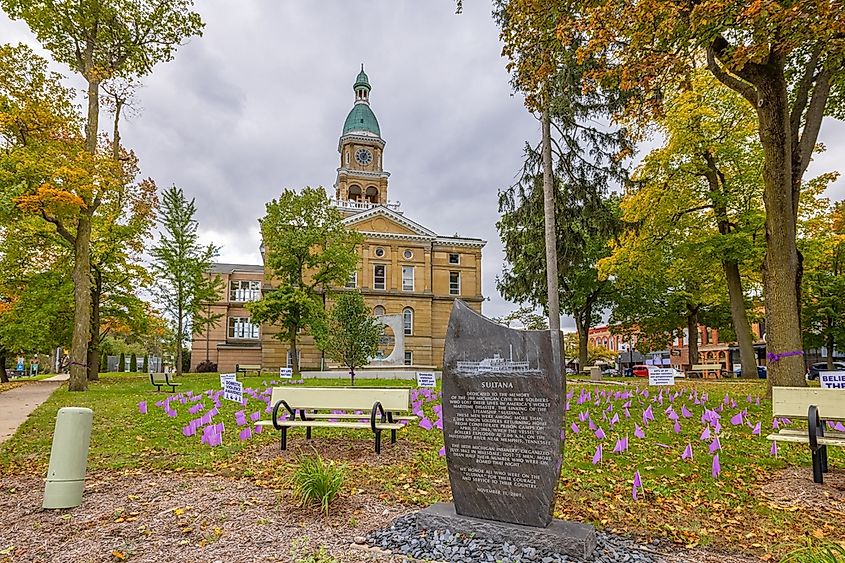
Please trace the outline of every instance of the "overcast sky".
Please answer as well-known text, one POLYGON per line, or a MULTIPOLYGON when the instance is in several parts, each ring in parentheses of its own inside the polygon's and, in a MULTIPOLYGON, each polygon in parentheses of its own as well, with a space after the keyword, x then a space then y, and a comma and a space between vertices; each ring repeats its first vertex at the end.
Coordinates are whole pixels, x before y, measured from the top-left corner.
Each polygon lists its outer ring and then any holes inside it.
MULTIPOLYGON (((408 217, 441 234, 483 238, 488 241, 483 257, 484 314, 499 317, 515 307, 501 299, 494 284, 504 258, 496 230, 498 189, 510 185, 521 166, 523 143, 539 138, 539 124, 512 92, 489 2, 464 2, 464 14, 455 15, 453 0, 352 2, 341 0, 307 2, 288 0, 204 0, 196 5, 206 24, 204 34, 179 49, 173 62, 156 67, 137 96, 141 112, 123 125, 122 141, 139 155, 143 175, 152 177, 162 189, 174 183, 196 199, 202 237, 221 246, 220 262, 260 263, 258 224, 265 203, 287 188, 323 185, 331 193, 338 163, 337 145, 344 119, 354 103, 352 85, 363 62, 372 84, 371 103, 386 141, 384 168, 390 172, 389 195, 408 217)), ((827 119, 820 135, 828 150, 812 164, 809 174, 841 168, 845 149, 845 124, 827 119)), ((23 22, 11 22, 0 12, 0 41, 38 44, 23 22)), ((845 180, 840 179, 829 192, 836 200, 845 197, 845 180)), ((570 319, 563 319, 565 328, 575 329, 570 319)))

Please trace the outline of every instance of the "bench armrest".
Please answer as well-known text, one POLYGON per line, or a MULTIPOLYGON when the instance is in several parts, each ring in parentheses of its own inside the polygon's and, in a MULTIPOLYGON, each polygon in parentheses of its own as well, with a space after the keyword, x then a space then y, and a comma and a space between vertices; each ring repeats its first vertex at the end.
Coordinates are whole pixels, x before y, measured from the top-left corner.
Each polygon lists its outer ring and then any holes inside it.
POLYGON ((380 422, 382 423, 386 422, 386 414, 380 402, 376 401, 373 406, 370 419, 371 426, 373 433, 377 433, 376 422, 376 417, 378 412, 380 411, 380 422))
POLYGON ((808 409, 808 430, 809 446, 811 450, 815 451, 819 448, 818 443, 818 437, 824 437, 824 426, 819 414, 817 405, 810 405, 808 409))
POLYGON ((281 430, 282 426, 278 424, 278 414, 279 408, 283 406, 288 412, 291 415, 292 419, 296 419, 296 413, 294 409, 293 411, 286 401, 280 400, 273 406, 272 417, 272 421, 273 425, 276 430, 281 430))

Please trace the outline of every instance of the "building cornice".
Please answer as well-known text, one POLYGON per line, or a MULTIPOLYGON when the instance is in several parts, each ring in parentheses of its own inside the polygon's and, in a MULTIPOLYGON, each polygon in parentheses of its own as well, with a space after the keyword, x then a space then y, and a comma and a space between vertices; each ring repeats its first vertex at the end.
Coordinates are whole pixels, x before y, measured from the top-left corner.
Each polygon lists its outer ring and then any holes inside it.
MULTIPOLYGON (((351 226, 358 222, 377 216, 382 216, 413 231, 416 236, 426 237, 433 240, 439 235, 421 225, 392 210, 380 205, 360 213, 345 218, 344 222, 347 226, 351 226)), ((389 233, 378 233, 386 235, 389 233)), ((412 236, 407 234, 402 236, 412 236)))
POLYGON ((362 176, 372 178, 389 178, 391 172, 383 171, 377 172, 362 170, 354 169, 345 167, 341 167, 336 170, 339 177, 343 173, 348 176, 362 176))
POLYGON ((387 143, 381 138, 374 135, 372 136, 353 133, 349 133, 344 135, 339 138, 338 147, 338 152, 341 152, 344 142, 357 141, 369 144, 376 144, 382 151, 387 143))
POLYGON ((446 246, 461 246, 482 248, 486 245, 487 241, 480 239, 445 237, 437 237, 435 241, 436 244, 446 246))

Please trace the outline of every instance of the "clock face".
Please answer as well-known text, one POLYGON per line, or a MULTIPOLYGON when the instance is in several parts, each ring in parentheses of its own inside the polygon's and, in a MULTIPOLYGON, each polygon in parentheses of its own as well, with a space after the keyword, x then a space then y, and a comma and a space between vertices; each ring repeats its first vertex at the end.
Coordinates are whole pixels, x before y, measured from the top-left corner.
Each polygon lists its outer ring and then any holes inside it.
POLYGON ((368 164, 372 161, 373 157, 372 153, 368 150, 363 148, 356 151, 355 157, 358 163, 364 165, 368 164))

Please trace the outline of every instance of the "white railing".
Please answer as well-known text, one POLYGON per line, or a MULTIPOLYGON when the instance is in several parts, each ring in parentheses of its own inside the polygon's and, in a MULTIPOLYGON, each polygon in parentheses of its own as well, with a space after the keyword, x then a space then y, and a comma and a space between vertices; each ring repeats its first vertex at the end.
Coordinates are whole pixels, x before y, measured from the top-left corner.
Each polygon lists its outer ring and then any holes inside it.
POLYGON ((389 201, 384 204, 365 202, 360 202, 349 200, 340 200, 333 197, 329 202, 334 206, 342 209, 365 210, 381 205, 395 211, 399 211, 400 203, 398 202, 391 202, 389 201))

